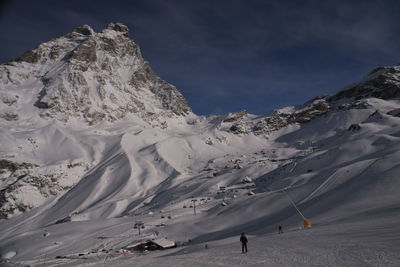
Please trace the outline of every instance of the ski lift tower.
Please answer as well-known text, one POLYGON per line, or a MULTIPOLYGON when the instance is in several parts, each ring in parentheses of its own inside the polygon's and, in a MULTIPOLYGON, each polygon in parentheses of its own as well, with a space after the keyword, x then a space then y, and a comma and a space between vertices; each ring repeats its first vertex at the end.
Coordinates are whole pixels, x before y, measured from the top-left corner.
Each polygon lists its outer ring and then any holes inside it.
POLYGON ((138 229, 138 233, 139 235, 141 234, 140 231, 141 227, 143 230, 144 226, 144 223, 141 221, 136 221, 134 225, 134 229, 138 229))
POLYGON ((193 203, 194 215, 196 215, 196 208, 195 204, 197 200, 198 199, 193 199, 191 200, 193 203))
POLYGON ((221 193, 223 198, 222 199, 223 203, 225 199, 225 197, 226 187, 224 186, 220 186, 219 189, 221 193))

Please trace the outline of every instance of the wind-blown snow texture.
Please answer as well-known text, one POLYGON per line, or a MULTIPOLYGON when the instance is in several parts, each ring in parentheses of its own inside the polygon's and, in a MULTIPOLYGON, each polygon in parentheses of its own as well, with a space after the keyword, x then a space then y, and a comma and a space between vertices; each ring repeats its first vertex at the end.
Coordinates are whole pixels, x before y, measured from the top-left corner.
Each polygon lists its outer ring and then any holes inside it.
POLYGON ((111 22, 101 33, 96 33, 88 26, 83 26, 64 36, 50 41, 8 63, 0 65, 0 216, 0 251, 4 264, 86 265, 132 266, 179 266, 399 266, 400 198, 398 191, 400 184, 400 66, 378 68, 361 81, 332 96, 319 97, 299 106, 282 108, 264 116, 254 116, 243 111, 222 116, 198 116, 192 113, 185 100, 176 88, 156 76, 141 56, 138 46, 129 39, 129 32, 125 25, 111 22), (118 253, 119 249, 142 240, 165 237, 177 242, 179 246, 172 250, 125 255, 118 253), (312 228, 302 229, 302 219, 290 202, 288 196, 296 203, 304 215, 316 225, 312 228), (246 232, 250 241, 248 254, 241 254, 238 239, 241 232, 246 232), (143 221, 145 226, 140 235, 133 226, 136 221, 143 221), (276 235, 277 225, 283 225, 285 234, 276 235), (196 216, 191 206, 196 198, 196 216))

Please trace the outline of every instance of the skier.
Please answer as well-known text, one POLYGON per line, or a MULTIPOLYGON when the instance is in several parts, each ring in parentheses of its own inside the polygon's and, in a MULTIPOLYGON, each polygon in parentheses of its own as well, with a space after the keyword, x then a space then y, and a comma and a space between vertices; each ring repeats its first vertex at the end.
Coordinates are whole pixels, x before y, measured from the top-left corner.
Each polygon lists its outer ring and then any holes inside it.
POLYGON ((247 253, 247 245, 248 241, 245 235, 243 234, 245 233, 242 233, 240 239, 240 240, 242 244, 242 253, 247 253))
POLYGON ((283 234, 283 229, 281 225, 279 225, 278 228, 278 234, 283 234))

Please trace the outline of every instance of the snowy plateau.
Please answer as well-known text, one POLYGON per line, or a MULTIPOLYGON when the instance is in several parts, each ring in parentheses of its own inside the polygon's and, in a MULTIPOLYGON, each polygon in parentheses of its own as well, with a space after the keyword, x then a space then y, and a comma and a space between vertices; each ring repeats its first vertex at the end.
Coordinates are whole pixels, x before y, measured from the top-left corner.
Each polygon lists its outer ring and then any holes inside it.
POLYGON ((0 66, 0 266, 400 266, 400 66, 377 67, 362 79, 333 95, 318 97, 298 106, 286 107, 261 116, 241 111, 224 115, 199 116, 193 113, 181 93, 172 85, 158 77, 142 57, 138 46, 130 39, 128 28, 121 23, 110 23, 104 31, 96 32, 86 24, 63 36, 49 41, 0 66), (159 243, 173 242, 177 247, 161 250, 132 250, 126 249, 149 239, 159 243), (242 253, 239 238, 243 231, 248 239, 248 253, 242 253), (312 227, 304 227, 304 217, 312 223, 312 227), (278 225, 283 226, 283 234, 278 234, 278 225))

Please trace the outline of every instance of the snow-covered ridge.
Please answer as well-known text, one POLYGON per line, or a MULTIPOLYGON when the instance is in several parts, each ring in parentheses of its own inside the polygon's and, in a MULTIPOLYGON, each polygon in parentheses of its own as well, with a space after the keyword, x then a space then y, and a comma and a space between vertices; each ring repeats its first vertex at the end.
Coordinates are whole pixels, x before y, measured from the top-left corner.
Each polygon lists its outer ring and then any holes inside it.
POLYGON ((369 97, 374 97, 384 99, 391 99, 400 97, 400 66, 388 66, 384 67, 378 67, 371 71, 364 79, 359 82, 348 87, 329 98, 330 101, 336 101, 344 98, 348 98, 357 100, 369 97))
POLYGON ((388 66, 386 67, 379 67, 370 72, 365 78, 358 82, 353 84, 333 95, 328 95, 315 98, 301 105, 293 107, 285 107, 275 110, 270 114, 257 117, 252 116, 243 111, 236 113, 228 114, 226 119, 222 120, 222 128, 237 134, 244 134, 253 133, 256 135, 266 135, 290 125, 298 123, 306 123, 320 116, 326 115, 330 111, 338 110, 361 109, 366 109, 371 107, 366 100, 371 97, 382 99, 395 99, 400 97, 400 66, 388 66))

